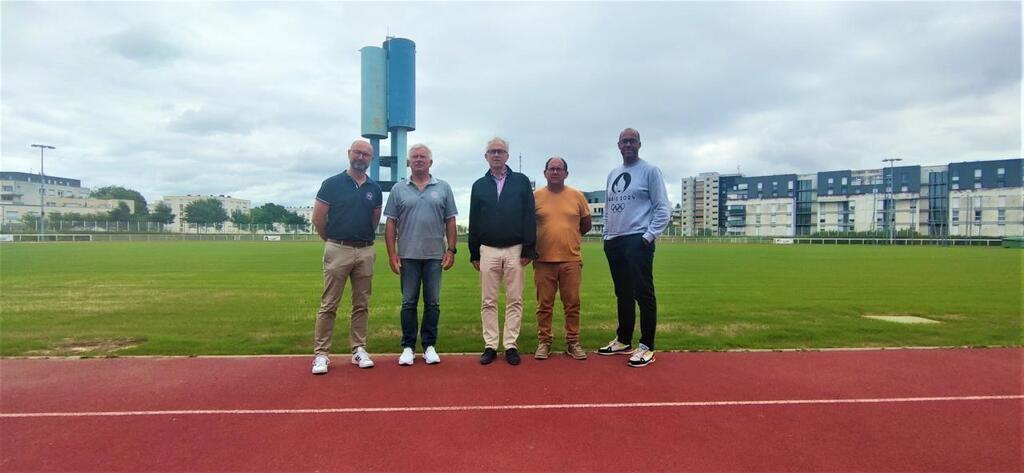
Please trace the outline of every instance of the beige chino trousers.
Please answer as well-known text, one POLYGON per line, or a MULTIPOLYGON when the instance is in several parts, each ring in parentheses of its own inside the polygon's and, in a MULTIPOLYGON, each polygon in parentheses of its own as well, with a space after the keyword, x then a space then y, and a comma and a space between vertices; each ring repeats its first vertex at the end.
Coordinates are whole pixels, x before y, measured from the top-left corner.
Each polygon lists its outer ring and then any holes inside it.
POLYGON ((326 242, 323 260, 324 286, 320 307, 316 318, 314 354, 327 356, 331 347, 337 309, 348 279, 352 280, 352 307, 349 332, 350 348, 354 352, 356 348, 366 344, 368 313, 368 305, 372 290, 372 280, 376 254, 373 245, 361 248, 352 247, 329 241, 326 242))
POLYGON ((499 342, 498 334, 499 326, 497 307, 500 285, 504 283, 506 292, 505 325, 501 342, 503 349, 516 348, 522 320, 522 294, 524 287, 524 279, 525 267, 520 263, 522 245, 499 248, 480 245, 480 275, 482 299, 481 312, 483 339, 486 347, 497 350, 499 342))

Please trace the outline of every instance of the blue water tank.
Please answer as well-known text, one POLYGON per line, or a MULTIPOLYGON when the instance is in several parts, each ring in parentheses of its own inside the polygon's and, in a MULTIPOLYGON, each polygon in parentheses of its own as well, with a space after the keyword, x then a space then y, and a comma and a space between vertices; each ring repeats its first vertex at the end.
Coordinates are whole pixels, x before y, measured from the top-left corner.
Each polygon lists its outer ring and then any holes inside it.
POLYGON ((361 135, 366 138, 387 138, 388 134, 387 97, 387 68, 386 53, 384 48, 369 46, 361 49, 361 135))
POLYGON ((387 54, 387 112, 389 129, 402 128, 410 131, 415 129, 415 43, 409 39, 401 38, 390 38, 383 44, 387 54))

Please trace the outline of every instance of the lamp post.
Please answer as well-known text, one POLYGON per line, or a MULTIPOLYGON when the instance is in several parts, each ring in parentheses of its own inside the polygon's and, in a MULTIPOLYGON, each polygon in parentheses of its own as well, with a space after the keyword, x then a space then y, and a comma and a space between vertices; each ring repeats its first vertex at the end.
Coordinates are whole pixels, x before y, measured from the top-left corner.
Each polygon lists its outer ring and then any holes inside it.
POLYGON ((890 238, 890 245, 894 244, 894 237, 896 213, 895 205, 895 194, 894 163, 903 160, 900 158, 887 158, 882 160, 884 162, 888 162, 890 166, 889 183, 887 187, 887 199, 892 213, 891 220, 887 214, 890 238))
POLYGON ((44 166, 44 153, 45 149, 57 149, 53 146, 40 144, 32 144, 31 147, 36 147, 40 149, 40 209, 39 234, 40 240, 42 240, 42 234, 44 233, 45 225, 45 181, 43 164, 44 166))

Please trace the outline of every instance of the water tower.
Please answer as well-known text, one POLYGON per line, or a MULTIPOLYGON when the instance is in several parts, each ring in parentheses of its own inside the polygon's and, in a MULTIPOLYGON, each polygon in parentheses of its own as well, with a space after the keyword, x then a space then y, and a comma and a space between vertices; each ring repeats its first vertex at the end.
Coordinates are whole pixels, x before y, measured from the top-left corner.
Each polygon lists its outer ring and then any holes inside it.
POLYGON ((361 49, 361 135, 369 140, 373 148, 374 158, 370 170, 370 176, 379 183, 383 191, 389 191, 396 182, 406 177, 407 155, 407 132, 415 130, 415 43, 409 39, 388 37, 382 47, 368 46, 361 49), (380 149, 380 140, 389 138, 390 132, 390 154, 384 156, 380 149), (390 181, 380 181, 380 166, 389 167, 390 181))

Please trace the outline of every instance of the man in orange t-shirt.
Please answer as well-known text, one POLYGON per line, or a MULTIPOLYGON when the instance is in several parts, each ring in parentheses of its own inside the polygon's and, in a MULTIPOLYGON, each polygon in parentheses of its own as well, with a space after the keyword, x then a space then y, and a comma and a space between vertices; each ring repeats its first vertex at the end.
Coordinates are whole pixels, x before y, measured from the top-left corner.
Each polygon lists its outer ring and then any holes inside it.
POLYGON ((546 187, 536 190, 534 196, 536 209, 537 235, 536 249, 538 256, 534 263, 534 272, 537 294, 538 348, 534 358, 541 360, 547 359, 551 352, 552 339, 552 310, 556 293, 560 293, 565 315, 566 353, 576 359, 584 360, 588 357, 579 342, 581 267, 581 236, 591 229, 591 216, 586 199, 580 191, 565 185, 565 180, 568 175, 568 166, 564 158, 550 157, 545 164, 544 175, 547 181, 546 187))

